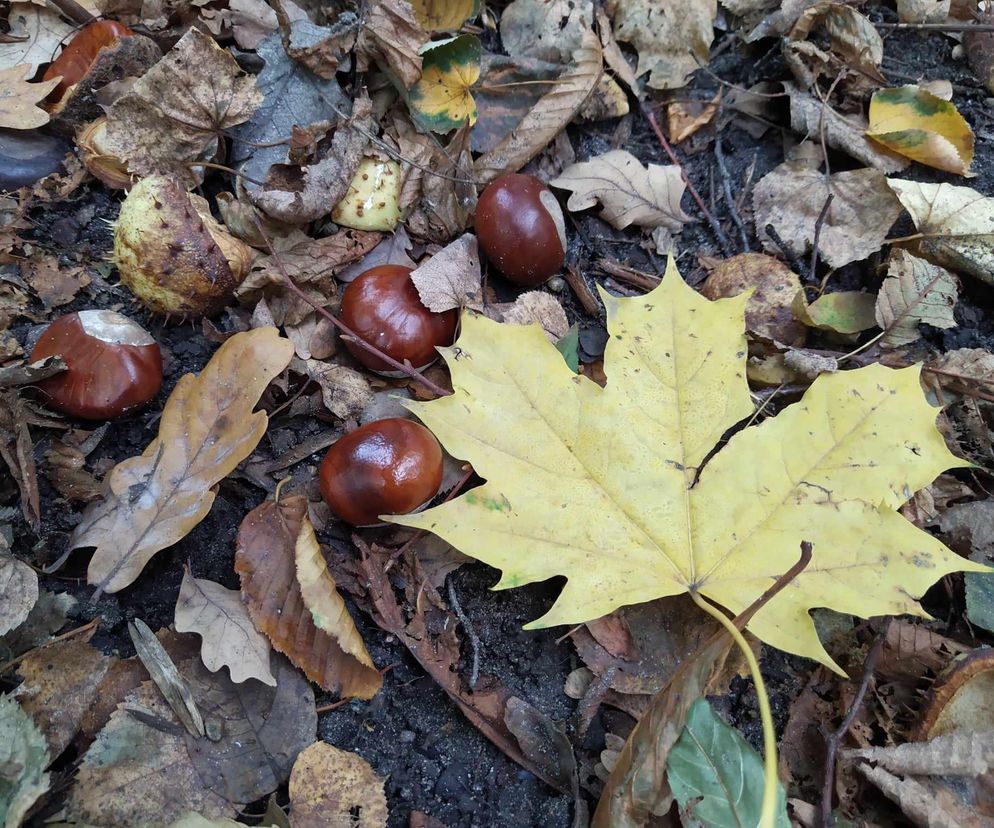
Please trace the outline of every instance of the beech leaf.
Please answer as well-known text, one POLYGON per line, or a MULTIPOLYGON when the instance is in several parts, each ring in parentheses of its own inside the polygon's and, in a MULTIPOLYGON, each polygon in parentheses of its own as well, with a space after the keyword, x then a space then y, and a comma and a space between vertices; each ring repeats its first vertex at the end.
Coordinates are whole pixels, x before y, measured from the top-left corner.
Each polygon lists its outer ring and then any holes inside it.
POLYGON ((652 228, 663 226, 676 233, 691 219, 681 208, 680 203, 685 187, 679 167, 675 165, 662 166, 653 164, 644 167, 635 156, 624 150, 614 150, 584 162, 574 164, 566 168, 561 175, 550 182, 551 186, 572 191, 567 203, 568 209, 574 212, 592 207, 599 202, 603 208, 599 216, 616 228, 623 229, 631 224, 652 228))
POLYGON ((252 411, 270 381, 288 365, 293 354, 292 342, 280 336, 275 328, 261 328, 234 335, 219 348, 199 376, 188 373, 180 379, 164 407, 157 436, 141 455, 122 461, 108 473, 105 499, 89 505, 71 538, 69 548, 97 547, 88 567, 88 581, 102 591, 115 592, 133 583, 153 554, 177 542, 207 515, 216 496, 212 488, 252 452, 267 429, 267 414, 252 411))
POLYGON ((18 65, 0 71, 0 127, 14 129, 34 129, 49 122, 49 114, 39 106, 59 82, 59 77, 37 83, 27 82, 30 67, 26 65, 18 65))
POLYGON ((195 578, 186 569, 175 609, 175 628, 177 632, 196 632, 202 637, 201 657, 208 670, 215 672, 227 665, 233 683, 240 683, 253 677, 267 685, 275 686, 276 681, 270 669, 270 648, 268 640, 254 626, 237 590, 230 590, 209 580, 195 578))
MULTIPOLYGON (((283 653, 313 681, 329 692, 366 699, 377 694, 383 679, 367 655, 363 660, 349 651, 366 652, 349 615, 339 616, 339 627, 329 626, 331 634, 319 628, 311 611, 306 604, 297 577, 296 550, 305 519, 307 500, 300 496, 284 496, 277 502, 267 501, 248 514, 243 520, 238 532, 234 566, 240 577, 242 594, 254 623, 270 640, 275 648, 283 653)), ((314 597, 320 587, 309 584, 309 594, 322 619, 335 618, 335 610, 329 611, 314 597)), ((316 569, 316 562, 305 561, 305 575, 316 569)), ((311 544, 307 539, 300 555, 305 556, 311 544)), ((328 602, 342 601, 337 595, 328 602)))
POLYGON ((919 367, 893 370, 877 365, 818 377, 800 402, 758 426, 741 429, 704 465, 723 434, 754 412, 746 378, 745 295, 710 303, 684 283, 671 260, 661 284, 645 297, 617 298, 603 292, 610 336, 605 354, 606 388, 573 374, 538 326, 505 326, 465 313, 458 343, 445 350, 455 394, 429 403, 406 403, 456 458, 469 462, 486 483, 424 513, 390 518, 395 523, 431 531, 464 552, 504 571, 496 588, 508 588, 564 575, 568 581, 554 606, 528 629, 578 623, 603 616, 622 606, 695 590, 737 615, 794 563, 800 541, 812 542, 814 563, 751 617, 748 628, 765 643, 839 669, 820 642, 808 610, 819 605, 861 616, 923 612, 914 599, 947 572, 986 570, 963 559, 901 516, 896 509, 945 469, 965 464, 948 451, 919 385, 919 367))

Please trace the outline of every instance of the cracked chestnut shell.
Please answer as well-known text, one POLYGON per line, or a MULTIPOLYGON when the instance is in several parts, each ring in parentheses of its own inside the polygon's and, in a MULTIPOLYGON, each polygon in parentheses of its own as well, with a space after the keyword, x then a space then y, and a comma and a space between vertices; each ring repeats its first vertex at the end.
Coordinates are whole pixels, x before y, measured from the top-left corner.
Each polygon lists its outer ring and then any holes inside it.
POLYGON ((210 315, 219 311, 229 302, 235 289, 247 273, 252 259, 252 251, 246 244, 231 235, 211 216, 207 202, 162 176, 150 176, 135 183, 123 204, 115 227, 113 260, 119 271, 121 280, 144 305, 154 312, 182 317, 210 315))
POLYGON ((389 418, 372 422, 347 434, 330 447, 320 467, 319 481, 322 496, 332 511, 341 519, 355 526, 363 526, 378 523, 382 515, 409 513, 426 503, 437 494, 442 482, 443 460, 440 445, 432 433, 420 424, 404 418, 389 418))
MULTIPOLYGON (((398 265, 381 265, 366 271, 348 285, 343 296, 340 319, 361 338, 399 362, 409 361, 414 368, 423 368, 439 357, 435 347, 452 345, 459 315, 455 309, 439 313, 433 312, 424 306, 410 276, 412 269, 398 265)), ((353 342, 345 341, 346 347, 359 362, 372 370, 394 376, 397 371, 390 365, 353 342)))
POLYGON ((566 245, 565 223, 562 209, 552 192, 537 178, 522 174, 505 174, 491 182, 479 197, 475 219, 476 234, 481 247, 500 272, 510 281, 522 287, 537 287, 559 271, 565 261, 566 245))
POLYGON ((65 315, 51 323, 38 340, 30 356, 32 362, 52 356, 61 356, 67 367, 65 371, 39 382, 38 386, 51 408, 77 417, 94 420, 114 419, 142 406, 157 395, 162 385, 163 369, 160 346, 146 330, 129 318, 110 310, 87 310, 65 315))

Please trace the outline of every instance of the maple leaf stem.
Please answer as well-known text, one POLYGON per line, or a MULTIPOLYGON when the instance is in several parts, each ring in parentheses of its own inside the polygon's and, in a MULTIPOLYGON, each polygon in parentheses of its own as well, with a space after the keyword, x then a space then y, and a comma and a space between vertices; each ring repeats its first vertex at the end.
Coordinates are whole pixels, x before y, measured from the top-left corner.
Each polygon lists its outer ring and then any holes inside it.
POLYGON ((755 685, 763 732, 764 750, 764 787, 761 814, 758 828, 774 828, 778 777, 777 771, 778 763, 776 737, 768 695, 758 662, 752 649, 734 622, 718 608, 706 601, 697 590, 692 590, 689 595, 697 605, 721 624, 732 638, 746 659, 755 685))
POLYGON ((253 222, 288 289, 328 321, 337 329, 362 348, 418 382, 438 397, 449 396, 452 392, 446 390, 426 377, 409 364, 397 361, 360 337, 352 330, 310 297, 296 284, 286 269, 281 258, 273 246, 257 215, 253 222))

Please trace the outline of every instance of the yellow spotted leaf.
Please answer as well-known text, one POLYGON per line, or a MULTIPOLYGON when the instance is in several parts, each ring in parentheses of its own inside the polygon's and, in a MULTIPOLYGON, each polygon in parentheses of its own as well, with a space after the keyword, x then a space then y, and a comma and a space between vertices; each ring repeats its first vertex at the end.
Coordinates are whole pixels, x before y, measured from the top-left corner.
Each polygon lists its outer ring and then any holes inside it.
POLYGON ((477 105, 470 90, 480 78, 482 49, 479 39, 471 35, 464 35, 431 43, 422 49, 423 66, 421 79, 407 93, 412 116, 424 128, 435 132, 446 133, 461 126, 468 121, 471 126, 477 119, 477 105))
POLYGON ((867 136, 891 150, 917 162, 946 171, 971 177, 970 167, 974 152, 974 135, 969 125, 952 103, 914 85, 907 85, 902 87, 880 90, 873 95, 869 109, 867 136))
POLYGON ((418 23, 425 29, 433 32, 456 31, 468 20, 475 17, 479 12, 480 4, 479 0, 412 0, 411 4, 418 23))
POLYGON ((618 607, 694 591, 738 614, 796 562, 802 540, 814 544, 813 561, 801 575, 755 614, 748 628, 766 643, 837 668, 819 641, 808 610, 819 605, 862 616, 923 612, 914 599, 947 572, 984 569, 958 556, 900 515, 897 508, 944 470, 966 464, 948 451, 919 385, 919 367, 893 370, 879 365, 818 377, 801 401, 757 426, 743 428, 705 462, 725 433, 754 412, 746 379, 745 295, 710 302, 686 285, 671 262, 659 287, 644 297, 620 298, 601 293, 608 312, 610 336, 604 358, 606 388, 574 374, 537 326, 508 326, 465 314, 458 343, 443 351, 451 371, 454 395, 410 406, 454 456, 469 462, 487 483, 425 513, 390 518, 396 523, 432 531, 459 549, 503 571, 498 589, 564 576, 568 581, 553 608, 530 627, 577 623, 604 616, 618 607))

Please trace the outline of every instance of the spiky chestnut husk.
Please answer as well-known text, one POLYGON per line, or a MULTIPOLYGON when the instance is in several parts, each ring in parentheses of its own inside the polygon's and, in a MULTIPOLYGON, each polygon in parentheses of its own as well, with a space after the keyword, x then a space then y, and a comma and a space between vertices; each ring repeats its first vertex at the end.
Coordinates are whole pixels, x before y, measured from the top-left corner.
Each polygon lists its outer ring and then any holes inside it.
POLYGON ((253 254, 251 248, 231 235, 211 216, 206 201, 162 176, 150 176, 136 183, 123 204, 115 227, 113 262, 117 265, 122 283, 150 310, 164 315, 185 317, 210 315, 219 311, 229 302, 235 289, 248 272, 253 254))

